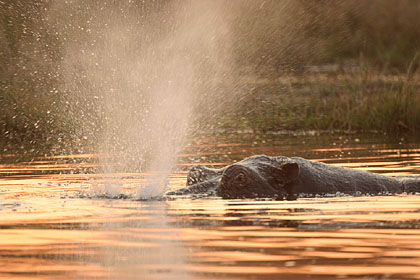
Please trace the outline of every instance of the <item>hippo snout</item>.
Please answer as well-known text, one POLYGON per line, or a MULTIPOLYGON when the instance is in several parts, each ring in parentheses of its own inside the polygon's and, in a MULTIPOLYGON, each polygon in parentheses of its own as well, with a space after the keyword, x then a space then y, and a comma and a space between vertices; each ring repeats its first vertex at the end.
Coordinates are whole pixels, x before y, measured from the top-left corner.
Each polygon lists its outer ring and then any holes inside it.
POLYGON ((219 170, 205 167, 205 166, 200 165, 196 165, 191 168, 188 174, 187 179, 187 186, 188 186, 215 179, 221 175, 223 173, 219 170))

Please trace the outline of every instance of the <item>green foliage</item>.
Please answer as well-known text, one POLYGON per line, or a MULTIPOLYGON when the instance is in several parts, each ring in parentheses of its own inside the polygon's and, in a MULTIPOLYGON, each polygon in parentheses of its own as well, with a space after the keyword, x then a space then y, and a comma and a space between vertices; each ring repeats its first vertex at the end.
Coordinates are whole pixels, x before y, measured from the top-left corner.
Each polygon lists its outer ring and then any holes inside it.
POLYGON ((361 54, 372 64, 382 67, 391 66, 404 69, 409 61, 420 49, 420 2, 411 0, 371 0, 367 1, 353 0, 308 0, 288 0, 274 1, 242 1, 237 2, 241 16, 234 18, 234 54, 239 65, 247 65, 266 76, 272 72, 286 71, 302 65, 337 62, 345 60, 357 60, 361 54))
MULTIPOLYGON (((371 0, 367 1, 347 0, 273 0, 263 1, 226 1, 226 14, 222 15, 230 24, 229 36, 234 64, 229 77, 214 87, 210 81, 209 92, 203 97, 197 99, 195 111, 198 116, 199 129, 218 127, 261 130, 305 129, 377 130, 393 133, 418 133, 420 126, 419 60, 417 55, 420 50, 420 2, 411 0, 371 0), (307 70, 315 65, 331 65, 335 67, 333 71, 317 71, 307 70)), ((46 0, 1 0, 0 5, 0 131, 1 141, 24 142, 50 142, 69 141, 83 121, 92 123, 94 129, 98 124, 89 121, 99 116, 86 117, 95 105, 94 96, 86 96, 87 103, 71 100, 72 92, 63 90, 63 58, 66 54, 64 45, 86 35, 88 17, 107 5, 115 5, 115 9, 111 9, 110 17, 115 13, 120 14, 119 1, 74 1, 73 10, 69 10, 56 1, 46 0), (52 13, 51 6, 58 7, 62 14, 52 13), (63 17, 71 18, 68 23, 63 17), (73 105, 80 109, 74 110, 73 105)), ((175 1, 157 0, 137 5, 132 12, 139 14, 139 26, 159 26, 162 33, 169 32, 162 29, 161 19, 153 17, 153 10, 165 10, 166 5, 175 1)), ((145 36, 150 40, 157 40, 158 36, 145 36)), ((101 30, 102 26, 97 26, 93 30, 101 30)))
POLYGON ((222 116, 224 127, 232 129, 241 128, 249 128, 256 131, 313 129, 320 130, 363 131, 384 131, 395 135, 405 133, 416 134, 420 129, 420 72, 413 70, 417 57, 412 62, 406 74, 394 74, 379 72, 367 66, 360 67, 349 72, 342 71, 336 72, 310 72, 299 75, 290 75, 286 78, 282 77, 275 84, 253 85, 244 102, 239 102, 236 111, 222 116))
POLYGON ((46 1, 21 1, 0 1, 0 57, 1 61, 0 68, 0 127, 1 141, 11 141, 15 143, 42 143, 46 141, 55 141, 64 137, 64 133, 68 134, 65 117, 59 105, 64 102, 62 94, 58 91, 59 77, 59 61, 60 53, 59 44, 52 29, 47 28, 43 16, 50 4, 46 1))

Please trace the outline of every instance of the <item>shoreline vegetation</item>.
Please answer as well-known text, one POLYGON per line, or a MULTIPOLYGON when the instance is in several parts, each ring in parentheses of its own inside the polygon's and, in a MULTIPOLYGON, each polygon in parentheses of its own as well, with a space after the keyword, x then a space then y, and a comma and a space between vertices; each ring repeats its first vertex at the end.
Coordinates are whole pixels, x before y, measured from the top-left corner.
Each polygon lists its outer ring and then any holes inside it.
MULTIPOLYGON (((392 135, 419 135, 420 128, 420 2, 407 0, 335 1, 327 0, 321 1, 285 0, 281 1, 228 1, 223 17, 231 27, 229 66, 225 73, 217 72, 218 77, 229 77, 219 83, 205 81, 214 73, 206 61, 199 65, 199 71, 210 69, 208 73, 197 75, 202 80, 193 101, 191 133, 222 131, 251 131, 259 133, 278 131, 308 131, 377 132, 392 135)), ((81 78, 73 88, 82 99, 77 99, 62 74, 67 43, 88 44, 86 28, 101 30, 102 21, 95 21, 88 9, 80 9, 78 5, 59 9, 49 0, 4 0, 0 4, 0 144, 42 146, 73 143, 96 142, 100 136, 103 125, 103 111, 95 112, 95 106, 105 106, 93 87, 81 78)), ((130 12, 146 13, 149 20, 175 1, 151 1, 147 3, 140 2, 130 12)), ((91 10, 106 5, 105 1, 97 0, 86 4, 91 10)), ((172 31, 168 26, 159 31, 163 33, 172 31)), ((87 70, 81 68, 80 77, 87 70)))
POLYGON ((229 128, 259 132, 282 130, 296 131, 303 130, 308 130, 353 132, 375 132, 399 135, 407 134, 414 135, 420 131, 420 72, 412 66, 420 61, 417 55, 413 60, 405 73, 380 71, 373 69, 367 64, 361 64, 339 70, 340 66, 333 64, 312 66, 304 73, 283 74, 274 81, 262 81, 258 83, 245 82, 244 95, 238 94, 236 103, 233 110, 228 110, 218 116, 217 127, 229 130, 229 128))

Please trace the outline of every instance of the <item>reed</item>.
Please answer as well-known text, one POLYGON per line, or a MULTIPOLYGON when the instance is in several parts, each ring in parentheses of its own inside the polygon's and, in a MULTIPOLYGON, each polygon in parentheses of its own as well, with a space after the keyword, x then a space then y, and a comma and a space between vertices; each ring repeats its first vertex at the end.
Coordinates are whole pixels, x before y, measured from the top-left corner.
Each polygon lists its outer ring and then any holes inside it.
POLYGON ((391 73, 384 69, 380 71, 364 63, 350 69, 327 72, 313 72, 309 71, 303 74, 286 75, 271 83, 249 85, 249 91, 240 98, 235 111, 220 116, 220 127, 228 129, 251 129, 255 131, 286 130, 326 130, 355 131, 378 131, 398 135, 406 133, 415 134, 420 131, 420 73, 416 67, 419 61, 417 54, 408 67, 406 73, 391 73))
MULTIPOLYGON (((332 0, 292 0, 244 1, 226 1, 226 14, 222 17, 231 24, 226 40, 231 44, 232 57, 221 84, 211 81, 212 75, 203 76, 202 87, 207 89, 197 100, 192 119, 196 120, 193 131, 210 131, 214 128, 239 129, 251 129, 256 131, 309 129, 353 131, 382 131, 394 134, 418 134, 420 127, 419 57, 420 45, 420 2, 409 0, 336 1, 332 0)), ((63 32, 62 28, 63 20, 54 21, 53 7, 61 6, 53 1, 39 0, 29 1, 0 1, 0 141, 19 143, 70 142, 79 140, 75 131, 85 128, 82 135, 94 140, 100 133, 100 124, 104 117, 90 113, 100 100, 79 101, 70 99, 75 93, 63 90, 66 81, 63 77, 63 57, 66 51, 64 39, 75 30, 63 32)), ((159 10, 171 1, 147 1, 138 5, 139 15, 148 14, 155 9, 159 10)), ((97 6, 108 2, 98 0, 86 5, 97 6)), ((84 22, 82 18, 75 22, 84 22)))

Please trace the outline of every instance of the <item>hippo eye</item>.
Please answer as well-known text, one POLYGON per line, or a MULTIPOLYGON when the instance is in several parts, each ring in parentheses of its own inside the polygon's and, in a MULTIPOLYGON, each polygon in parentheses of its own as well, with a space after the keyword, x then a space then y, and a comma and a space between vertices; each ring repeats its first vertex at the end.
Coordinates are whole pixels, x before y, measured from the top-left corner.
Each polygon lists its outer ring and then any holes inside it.
POLYGON ((242 172, 240 172, 235 176, 234 181, 234 182, 238 184, 242 184, 246 183, 247 179, 246 174, 242 172))

